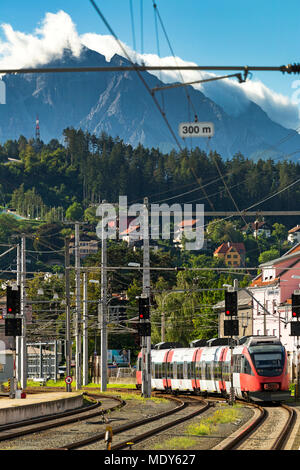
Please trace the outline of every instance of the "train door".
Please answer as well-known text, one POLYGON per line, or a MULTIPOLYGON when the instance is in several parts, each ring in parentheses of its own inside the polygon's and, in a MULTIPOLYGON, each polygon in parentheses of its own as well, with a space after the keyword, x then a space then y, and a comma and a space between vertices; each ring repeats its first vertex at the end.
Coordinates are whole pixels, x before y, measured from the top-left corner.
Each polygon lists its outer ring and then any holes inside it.
POLYGON ((226 386, 225 382, 226 378, 226 371, 224 366, 225 356, 226 358, 226 353, 228 349, 227 347, 223 347, 220 354, 219 363, 220 367, 220 371, 219 388, 221 393, 227 392, 226 391, 226 386))

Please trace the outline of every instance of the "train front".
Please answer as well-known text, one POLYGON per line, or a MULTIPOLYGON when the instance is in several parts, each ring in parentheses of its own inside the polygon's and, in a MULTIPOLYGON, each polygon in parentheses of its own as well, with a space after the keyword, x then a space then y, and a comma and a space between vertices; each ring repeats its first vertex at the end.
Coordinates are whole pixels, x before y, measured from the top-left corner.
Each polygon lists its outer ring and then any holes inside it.
POLYGON ((289 382, 287 356, 285 349, 279 340, 277 344, 272 343, 266 344, 261 343, 251 344, 248 347, 248 352, 251 359, 252 367, 252 378, 248 393, 251 399, 257 401, 284 401, 290 397, 289 386, 289 382))

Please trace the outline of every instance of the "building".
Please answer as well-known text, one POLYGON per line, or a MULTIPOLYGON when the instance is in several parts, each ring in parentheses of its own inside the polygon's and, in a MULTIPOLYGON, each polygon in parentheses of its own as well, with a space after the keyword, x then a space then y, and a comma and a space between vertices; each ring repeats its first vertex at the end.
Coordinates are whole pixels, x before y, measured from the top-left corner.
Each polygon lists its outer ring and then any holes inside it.
MULTIPOLYGON (((253 327, 252 304, 252 298, 245 290, 239 290, 238 293, 238 315, 236 318, 239 322, 239 337, 245 336, 249 336, 253 334, 253 327)), ((214 306, 214 308, 219 314, 219 320, 218 335, 220 338, 225 336, 224 335, 225 305, 225 299, 214 306)))
MULTIPOLYGON (((200 228, 197 224, 200 219, 195 219, 185 220, 184 218, 181 222, 174 226, 174 231, 173 242, 176 247, 180 249, 184 249, 183 236, 188 242, 196 238, 196 230, 200 228)), ((208 247, 207 246, 208 244, 206 239, 203 240, 203 245, 200 249, 206 251, 208 247)))
POLYGON ((244 243, 223 242, 214 252, 214 256, 222 259, 227 266, 240 267, 245 265, 245 248, 244 243))
POLYGON ((242 229, 243 234, 252 233, 255 238, 259 236, 263 235, 268 238, 270 237, 272 232, 272 228, 264 221, 260 221, 256 220, 255 222, 252 222, 248 224, 244 227, 242 229))
MULTIPOLYGON (((85 234, 80 235, 79 246, 79 254, 80 258, 83 258, 89 255, 97 254, 98 250, 98 239, 95 239, 85 234)), ((70 254, 73 255, 75 254, 75 236, 73 235, 70 239, 70 254)))
POLYGON ((129 225, 127 229, 121 232, 119 236, 122 241, 124 241, 130 246, 134 245, 135 242, 142 240, 142 235, 140 231, 140 225, 129 225))
POLYGON ((299 243, 300 241, 300 225, 298 225, 288 231, 288 241, 293 244, 295 243, 299 243))
POLYGON ((291 308, 291 296, 294 291, 299 289, 300 279, 300 242, 281 257, 267 262, 260 265, 261 272, 252 282, 249 288, 255 298, 253 301, 253 335, 271 335, 279 337, 288 352, 292 364, 297 364, 297 337, 290 336, 291 308))

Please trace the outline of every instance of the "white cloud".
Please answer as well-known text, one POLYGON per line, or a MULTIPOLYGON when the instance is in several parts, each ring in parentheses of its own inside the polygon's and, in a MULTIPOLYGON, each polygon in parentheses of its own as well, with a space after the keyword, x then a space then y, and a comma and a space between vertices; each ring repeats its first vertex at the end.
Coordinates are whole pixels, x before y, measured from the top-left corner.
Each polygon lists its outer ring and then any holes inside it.
POLYGON ((77 33, 76 28, 69 15, 62 10, 55 14, 47 13, 40 27, 35 30, 33 34, 27 34, 13 30, 12 26, 8 24, 1 25, 6 41, 0 41, 0 66, 4 68, 13 68, 32 67, 45 64, 52 59, 61 57, 64 49, 68 47, 75 56, 79 56, 82 46, 80 38, 77 33))
MULTIPOLYGON (((123 51, 112 36, 87 33, 80 36, 77 32, 76 27, 69 15, 62 10, 55 14, 47 13, 40 26, 31 34, 27 34, 13 30, 12 25, 2 24, 2 28, 5 38, 4 42, 0 40, 0 67, 17 68, 34 66, 46 64, 52 59, 61 57, 65 48, 70 48, 75 56, 79 56, 83 45, 100 53, 105 56, 109 62, 114 54, 124 55, 123 51)), ((237 116, 246 109, 250 100, 259 105, 268 115, 274 121, 288 128, 296 128, 300 126, 299 103, 292 98, 277 93, 264 85, 260 80, 249 80, 243 84, 239 84, 236 79, 227 79, 193 86, 200 90, 208 97, 221 106, 228 114, 237 116)), ((126 44, 121 44, 133 61, 147 65, 198 65, 179 58, 168 57, 160 58, 154 54, 140 54, 134 51, 126 44)), ((165 83, 170 83, 183 81, 188 82, 213 77, 213 73, 193 71, 183 71, 181 76, 177 71, 151 72, 165 83)))

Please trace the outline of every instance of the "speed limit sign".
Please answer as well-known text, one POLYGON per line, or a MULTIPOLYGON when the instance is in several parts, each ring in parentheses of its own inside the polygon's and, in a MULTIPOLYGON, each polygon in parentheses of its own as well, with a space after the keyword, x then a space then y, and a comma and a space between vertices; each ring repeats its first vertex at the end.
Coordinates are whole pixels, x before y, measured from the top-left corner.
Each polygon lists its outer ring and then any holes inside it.
POLYGON ((65 379, 65 383, 67 384, 71 384, 73 379, 72 378, 71 376, 67 376, 65 379))

